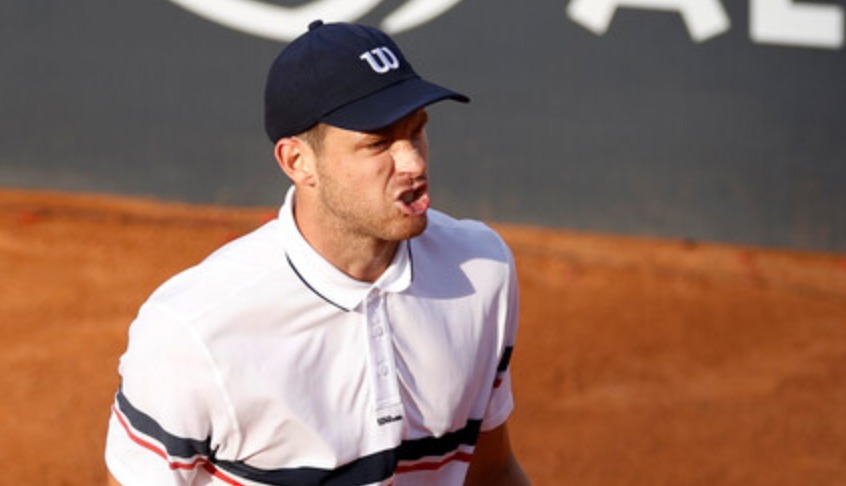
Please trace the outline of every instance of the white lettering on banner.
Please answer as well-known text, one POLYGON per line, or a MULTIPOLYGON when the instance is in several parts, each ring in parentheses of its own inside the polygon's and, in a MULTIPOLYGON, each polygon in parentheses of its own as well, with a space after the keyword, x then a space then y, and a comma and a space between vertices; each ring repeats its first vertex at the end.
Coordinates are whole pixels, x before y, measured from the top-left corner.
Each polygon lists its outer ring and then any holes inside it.
POLYGON ((393 69, 397 69, 399 66, 399 61, 393 52, 387 47, 382 46, 363 53, 360 57, 360 59, 367 61, 371 68, 378 74, 383 74, 393 69))
MULTIPOLYGON (((792 0, 750 0, 750 36, 754 42, 792 46, 838 49, 844 46, 844 9, 839 6, 808 3, 797 3, 792 0)), ((606 34, 617 8, 622 7, 640 9, 674 11, 681 15, 692 39, 698 43, 725 33, 730 27, 730 20, 720 0, 572 0, 567 7, 567 14, 572 20, 598 35, 606 34)))
POLYGON ((837 6, 805 3, 797 4, 790 0, 750 0, 750 35, 753 40, 760 43, 779 44, 837 49, 844 46, 844 8, 837 6))
POLYGON ((381 25, 384 30, 391 33, 403 32, 411 29, 428 22, 443 14, 463 0, 410 0, 385 18, 381 25))
MULTIPOLYGON (((169 0, 173 3, 200 16, 233 29, 264 38, 287 42, 302 34, 307 24, 316 19, 351 22, 362 18, 385 0, 315 0, 293 7, 285 7, 260 0, 169 0)), ((817 48, 838 49, 844 47, 844 7, 817 2, 790 0, 749 0, 749 35, 755 43, 817 48)), ((618 8, 666 11, 678 13, 683 20, 691 38, 696 42, 703 42, 725 33, 731 28, 731 22, 721 0, 571 0, 566 7, 567 14, 573 21, 598 35, 606 33, 618 8)), ((408 0, 383 19, 381 28, 391 34, 407 31, 428 22, 450 10, 463 0, 408 0)))
POLYGON ((606 32, 617 8, 622 7, 656 10, 675 11, 681 15, 693 40, 699 42, 726 32, 730 26, 730 19, 719 0, 574 0, 568 5, 567 12, 569 17, 589 30, 601 35, 606 32))
MULTIPOLYGON (((306 26, 315 19, 321 19, 327 22, 336 21, 351 22, 361 18, 385 0, 315 0, 296 7, 285 7, 258 0, 169 0, 172 2, 197 15, 235 30, 277 41, 289 42, 304 32, 306 26)), ((393 34, 409 30, 430 21, 446 12, 463 0, 410 0, 384 19, 381 27, 386 31, 393 34)))

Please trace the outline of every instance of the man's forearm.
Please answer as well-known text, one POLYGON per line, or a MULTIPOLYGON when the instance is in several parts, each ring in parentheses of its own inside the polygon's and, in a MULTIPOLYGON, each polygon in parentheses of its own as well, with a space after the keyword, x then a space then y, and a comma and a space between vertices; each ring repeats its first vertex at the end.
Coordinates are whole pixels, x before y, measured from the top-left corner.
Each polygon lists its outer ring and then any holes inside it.
POLYGON ((465 486, 529 486, 532 484, 516 459, 513 457, 501 467, 484 475, 480 475, 468 476, 465 486))

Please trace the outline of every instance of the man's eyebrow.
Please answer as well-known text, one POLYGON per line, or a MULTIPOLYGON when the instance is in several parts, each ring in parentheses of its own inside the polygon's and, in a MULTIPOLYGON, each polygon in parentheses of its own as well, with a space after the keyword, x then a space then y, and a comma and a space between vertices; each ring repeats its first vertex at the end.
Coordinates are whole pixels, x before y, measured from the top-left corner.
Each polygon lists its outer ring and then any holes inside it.
POLYGON ((364 132, 367 136, 376 137, 381 137, 390 136, 404 125, 413 127, 414 129, 418 129, 426 125, 430 119, 427 111, 421 109, 417 112, 413 113, 414 117, 405 119, 403 124, 395 123, 379 129, 364 132))
MULTIPOLYGON (((406 127, 410 127, 416 130, 421 128, 428 123, 429 116, 427 111, 421 109, 415 112, 414 111, 413 116, 406 119, 404 124, 406 127)), ((398 125, 393 128, 399 129, 401 127, 398 125)))

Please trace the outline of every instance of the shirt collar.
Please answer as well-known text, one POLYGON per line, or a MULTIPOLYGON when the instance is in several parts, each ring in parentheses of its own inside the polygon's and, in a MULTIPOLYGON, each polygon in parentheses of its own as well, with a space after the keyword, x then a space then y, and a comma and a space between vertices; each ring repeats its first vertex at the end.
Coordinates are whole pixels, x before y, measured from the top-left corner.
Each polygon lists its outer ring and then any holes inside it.
POLYGON ((372 291, 398 293, 404 291, 410 286, 412 278, 412 265, 409 241, 401 241, 392 262, 382 275, 373 283, 359 281, 348 276, 322 257, 303 237, 296 224, 293 213, 295 188, 292 186, 288 191, 284 203, 280 209, 279 215, 283 236, 283 242, 288 260, 295 272, 312 291, 332 304, 345 310, 355 309, 372 291))

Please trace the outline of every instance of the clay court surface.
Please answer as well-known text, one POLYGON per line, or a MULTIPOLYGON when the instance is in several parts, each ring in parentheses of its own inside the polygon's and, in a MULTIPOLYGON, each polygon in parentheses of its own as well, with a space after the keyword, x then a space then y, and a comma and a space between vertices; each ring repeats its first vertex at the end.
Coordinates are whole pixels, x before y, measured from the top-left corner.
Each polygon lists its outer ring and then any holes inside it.
MULTIPOLYGON (((525 468, 538 485, 846 485, 846 256, 769 250, 685 241, 650 240, 497 225, 516 255, 522 289, 521 329, 513 364, 517 409, 511 421, 513 443, 525 468)), ((0 192, 0 367, 0 460, 4 485, 93 485, 105 481, 102 451, 109 408, 117 383, 116 364, 126 344, 127 327, 145 296, 171 274, 196 262, 219 245, 254 228, 273 215, 274 209, 238 209, 190 206, 144 200, 7 190, 0 192)))

